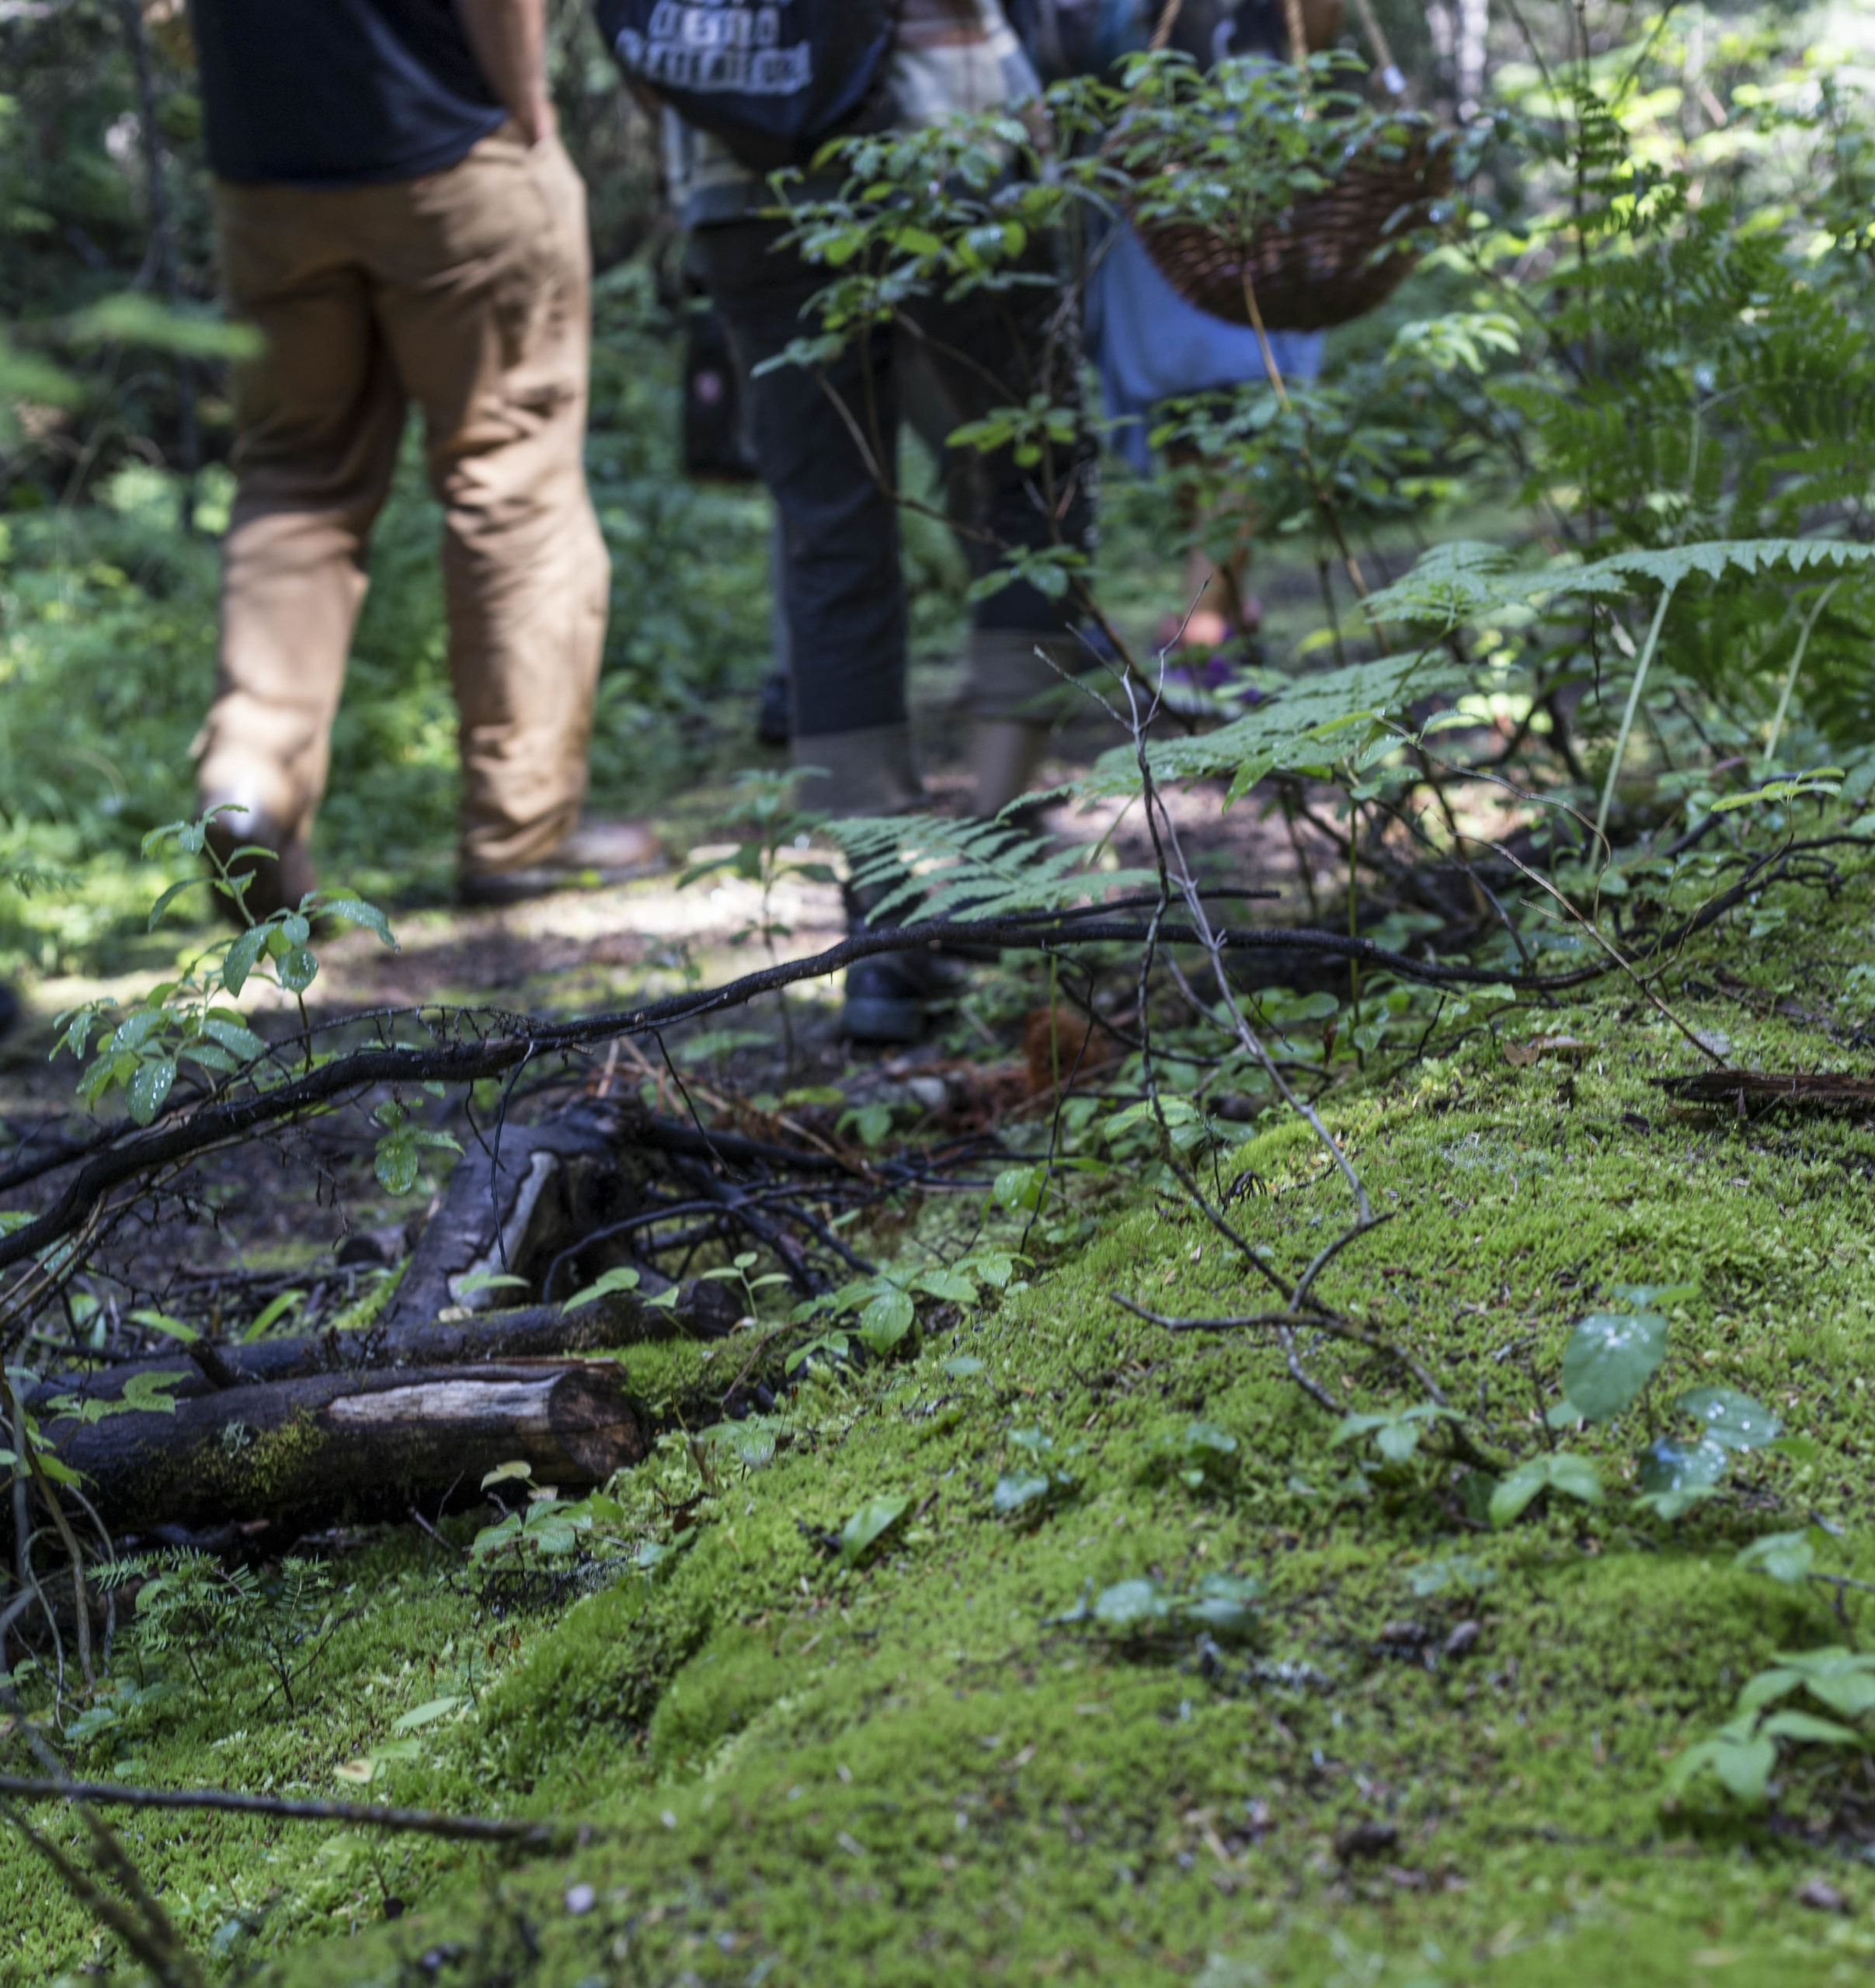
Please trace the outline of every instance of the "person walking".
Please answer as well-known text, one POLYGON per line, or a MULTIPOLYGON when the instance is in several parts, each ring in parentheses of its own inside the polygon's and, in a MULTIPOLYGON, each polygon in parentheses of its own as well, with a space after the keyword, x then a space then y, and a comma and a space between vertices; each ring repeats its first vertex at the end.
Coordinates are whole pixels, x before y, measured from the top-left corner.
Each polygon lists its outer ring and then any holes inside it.
MULTIPOLYGON (((923 801, 906 704, 906 599, 892 481, 913 358, 940 435, 999 407, 1027 404, 1050 359, 1047 321, 1059 300, 1052 283, 907 302, 899 324, 874 330, 814 368, 772 364, 807 328, 806 308, 828 275, 788 245, 767 176, 705 129, 667 119, 669 173, 689 235, 688 264, 722 318, 746 386, 748 432, 758 471, 777 506, 780 577, 791 703, 790 734, 802 805, 837 817, 910 812, 923 801)), ((1020 581, 979 599, 972 610, 964 703, 971 718, 974 812, 993 815, 1028 789, 1063 696, 1063 673, 1091 661, 1070 628, 1071 606, 1020 581)), ((879 85, 861 108, 870 127, 916 127, 1032 96, 1036 76, 996 0, 905 0, 892 11, 879 85)), ((974 485, 961 502, 973 527, 998 547, 1085 547, 1091 524, 1090 449, 1060 447, 1041 467, 1022 467, 1007 449, 946 464, 974 485), (1055 513, 1037 495, 1045 487, 1057 495, 1055 513)), ((893 956, 858 963, 847 973, 841 1031, 860 1042, 907 1041, 921 1032, 933 974, 930 962, 893 956)), ((1055 398, 1075 392, 1075 354, 1053 353, 1055 398)), ((1035 270, 1052 273, 1051 248, 1033 250, 1035 270)))
POLYGON ((558 141, 544 72, 544 0, 192 0, 222 279, 231 317, 259 333, 259 350, 237 369, 234 398, 235 497, 224 548, 217 686, 196 752, 200 805, 233 804, 210 832, 221 854, 255 843, 276 852, 254 864, 247 905, 259 916, 313 888, 309 834, 327 782, 329 737, 366 577, 370 533, 390 488, 409 405, 423 411, 430 479, 445 513, 443 571, 464 784, 459 850, 461 895, 467 902, 506 902, 593 873, 621 877, 656 859, 656 839, 639 823, 582 822, 586 755, 607 606, 609 566, 583 469, 590 335, 590 262, 583 186, 558 141))

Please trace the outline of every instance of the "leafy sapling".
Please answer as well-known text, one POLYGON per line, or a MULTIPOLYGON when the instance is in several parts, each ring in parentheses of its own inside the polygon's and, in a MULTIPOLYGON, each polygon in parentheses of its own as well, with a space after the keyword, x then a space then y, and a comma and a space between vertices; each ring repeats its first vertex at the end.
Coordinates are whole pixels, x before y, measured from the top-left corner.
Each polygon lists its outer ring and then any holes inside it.
MULTIPOLYGON (((175 978, 160 982, 127 1011, 108 999, 89 1001, 59 1015, 54 1056, 67 1051, 82 1064, 96 1037, 96 1047, 77 1087, 81 1100, 94 1107, 115 1089, 122 1089, 128 1114, 139 1125, 153 1122, 186 1067, 207 1083, 263 1083, 275 1066, 273 1052, 241 1013, 220 997, 238 998, 251 979, 266 982, 293 996, 304 1034, 309 1030, 304 997, 320 969, 311 947, 315 920, 343 919, 364 926, 394 951, 398 945, 382 911, 360 898, 311 893, 297 908, 283 908, 260 921, 250 916, 245 900, 251 878, 231 874, 230 864, 256 850, 249 846, 223 859, 207 836, 213 811, 192 822, 171 822, 144 837, 143 853, 148 859, 170 848, 191 859, 207 856, 213 871, 172 885, 159 895, 148 916, 151 930, 189 891, 206 887, 227 900, 245 922, 244 929, 207 947, 175 978)), ((307 1034, 303 1067, 311 1068, 314 1051, 307 1034)))

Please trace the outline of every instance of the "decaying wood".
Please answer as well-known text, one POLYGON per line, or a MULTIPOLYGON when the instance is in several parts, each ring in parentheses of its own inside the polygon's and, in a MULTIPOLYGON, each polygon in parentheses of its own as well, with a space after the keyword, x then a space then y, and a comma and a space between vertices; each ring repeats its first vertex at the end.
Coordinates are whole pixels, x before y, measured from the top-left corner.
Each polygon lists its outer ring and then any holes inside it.
POLYGON ((537 1482, 572 1489, 594 1484, 645 1455, 648 1425, 615 1363, 558 1359, 329 1373, 209 1390, 179 1399, 172 1411, 123 1409, 92 1421, 55 1416, 43 1426, 56 1455, 84 1476, 85 1496, 113 1530, 144 1529, 160 1524, 196 1526, 228 1517, 307 1520, 397 1514, 475 1492, 486 1472, 515 1458, 528 1463, 537 1482))
POLYGON ((739 1309, 725 1284, 707 1279, 681 1286, 672 1305, 652 1305, 638 1292, 614 1292, 570 1312, 558 1306, 537 1306, 484 1314, 457 1313, 400 1328, 384 1326, 249 1343, 208 1341, 92 1371, 54 1374, 29 1390, 25 1405, 40 1420, 57 1413, 58 1402, 115 1402, 141 1375, 158 1379, 172 1399, 190 1399, 228 1388, 259 1386, 322 1375, 578 1356, 673 1336, 717 1337, 733 1326, 739 1309))
POLYGON ((1766 1072, 1734 1069, 1718 1069, 1656 1080, 1661 1090, 1683 1101, 1731 1107, 1742 1114, 1774 1106, 1825 1111, 1866 1111, 1875 1108, 1875 1080, 1828 1072, 1766 1072))
MULTIPOLYGON (((626 1106, 586 1099, 545 1123, 506 1127, 487 1137, 486 1151, 471 1147, 454 1168, 440 1206, 427 1222, 384 1316, 392 1329, 432 1319, 449 1307, 487 1311, 503 1302, 502 1289, 485 1279, 518 1277, 540 1297, 563 1297, 578 1287, 578 1276, 565 1276, 555 1291, 540 1288, 555 1260, 583 1241, 643 1211, 646 1162, 634 1134, 645 1114, 626 1106)), ((579 1263, 580 1274, 610 1266, 579 1263)))

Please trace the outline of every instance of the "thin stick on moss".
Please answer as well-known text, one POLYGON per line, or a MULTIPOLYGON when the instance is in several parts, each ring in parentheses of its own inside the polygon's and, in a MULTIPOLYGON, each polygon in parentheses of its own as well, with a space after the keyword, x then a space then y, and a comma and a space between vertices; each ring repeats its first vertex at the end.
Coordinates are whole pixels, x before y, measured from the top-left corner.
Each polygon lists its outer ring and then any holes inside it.
POLYGON ((370 1803, 296 1799, 210 1789, 163 1789, 123 1784, 89 1782, 0 1774, 0 1796, 20 1801, 49 1800, 154 1809, 207 1811, 343 1825, 396 1833, 414 1833, 455 1840, 517 1844, 531 1847, 547 1847, 575 1833, 567 1825, 398 1808, 370 1803))

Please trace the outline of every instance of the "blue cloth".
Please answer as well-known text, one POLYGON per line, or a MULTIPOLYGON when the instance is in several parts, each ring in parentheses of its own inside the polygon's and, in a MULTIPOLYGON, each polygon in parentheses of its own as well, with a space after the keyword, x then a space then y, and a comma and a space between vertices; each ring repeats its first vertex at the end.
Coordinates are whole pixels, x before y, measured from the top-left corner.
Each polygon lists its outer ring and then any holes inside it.
POLYGON ((506 116, 475 60, 451 0, 191 0, 190 16, 200 61, 209 162, 216 176, 235 183, 340 187, 406 180, 454 165, 506 116))
MULTIPOLYGON (((1133 228, 1118 221, 1095 269, 1084 300, 1084 333, 1097 370, 1115 449, 1143 474, 1150 467, 1150 415, 1159 402, 1268 379, 1256 333, 1195 308, 1176 291, 1157 269, 1133 228)), ((1313 381, 1320 372, 1324 342, 1322 332, 1271 332, 1271 355, 1285 380, 1313 381)))

